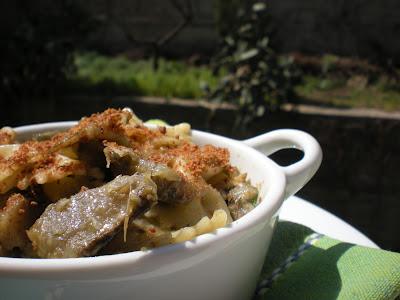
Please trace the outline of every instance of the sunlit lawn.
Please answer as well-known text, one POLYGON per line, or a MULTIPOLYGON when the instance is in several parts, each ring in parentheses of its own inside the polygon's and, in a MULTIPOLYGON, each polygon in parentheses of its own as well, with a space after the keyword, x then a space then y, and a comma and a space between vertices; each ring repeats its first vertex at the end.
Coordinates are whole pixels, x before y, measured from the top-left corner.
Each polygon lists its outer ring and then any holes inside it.
MULTIPOLYGON (((207 66, 193 66, 181 61, 174 61, 161 59, 157 71, 153 69, 152 60, 143 60, 133 61, 121 56, 112 58, 92 53, 84 53, 75 56, 76 74, 70 77, 68 88, 68 93, 77 94, 102 95, 130 95, 172 97, 188 99, 201 99, 205 98, 204 85, 212 88, 216 86, 220 76, 213 75, 211 69, 207 66)), ((385 78, 381 78, 371 83, 365 84, 361 75, 361 83, 357 83, 358 76, 355 76, 355 84, 350 80, 338 77, 323 78, 315 76, 304 76, 301 84, 295 88, 300 102, 331 106, 376 108, 391 111, 400 109, 400 86, 389 82, 385 78)))
POLYGON ((400 110, 400 85, 386 83, 384 78, 382 78, 376 82, 363 86, 355 86, 343 79, 339 78, 323 79, 317 77, 307 76, 303 78, 303 83, 296 88, 296 92, 303 101, 311 103, 324 105, 344 107, 353 107, 376 108, 389 111, 400 110))
POLYGON ((218 79, 214 76, 209 68, 205 66, 190 66, 182 62, 176 61, 169 61, 161 59, 159 63, 159 68, 155 71, 150 60, 131 61, 124 57, 109 58, 91 53, 76 55, 75 62, 77 69, 77 74, 70 79, 74 84, 71 85, 73 89, 82 90, 91 93, 103 93, 118 94, 131 93, 137 95, 189 98, 204 98, 204 93, 201 87, 206 83, 211 87, 215 86, 218 79))

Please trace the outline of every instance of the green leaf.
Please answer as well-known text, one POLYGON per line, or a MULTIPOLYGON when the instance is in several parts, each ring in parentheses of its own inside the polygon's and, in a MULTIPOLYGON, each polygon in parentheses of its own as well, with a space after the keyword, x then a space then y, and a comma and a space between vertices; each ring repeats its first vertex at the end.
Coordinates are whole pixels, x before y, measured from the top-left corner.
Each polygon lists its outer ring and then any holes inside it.
POLYGON ((261 2, 256 2, 258 3, 254 3, 252 8, 254 12, 260 12, 266 10, 266 4, 261 2))
POLYGON ((267 47, 269 43, 269 38, 267 37, 265 37, 261 39, 258 44, 259 44, 259 47, 267 47))
POLYGON ((242 33, 243 34, 247 32, 251 31, 252 27, 252 25, 248 23, 246 24, 245 24, 239 28, 239 33, 242 33))
MULTIPOLYGON (((258 106, 256 113, 256 116, 259 117, 263 116, 265 112, 265 107, 263 106, 258 106)), ((257 197, 256 198, 257 200, 257 197)))
POLYGON ((229 46, 233 46, 234 44, 234 40, 231 36, 227 36, 225 39, 225 43, 229 45, 229 46))
POLYGON ((239 56, 239 60, 242 61, 247 60, 256 56, 259 52, 259 50, 254 48, 252 49, 251 49, 243 53, 239 56))

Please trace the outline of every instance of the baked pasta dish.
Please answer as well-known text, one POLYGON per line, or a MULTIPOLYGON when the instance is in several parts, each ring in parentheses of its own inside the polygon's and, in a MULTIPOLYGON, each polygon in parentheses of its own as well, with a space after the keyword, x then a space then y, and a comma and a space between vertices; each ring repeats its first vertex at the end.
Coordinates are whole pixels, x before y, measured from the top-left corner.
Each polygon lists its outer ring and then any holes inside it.
POLYGON ((109 109, 104 112, 84 118, 75 126, 63 132, 45 132, 34 136, 28 141, 18 141, 18 137, 10 127, 0 129, 0 256, 43 258, 67 258, 104 255, 143 250, 186 241, 224 226, 246 214, 257 204, 258 191, 237 168, 231 165, 229 150, 211 145, 199 146, 191 142, 191 129, 189 124, 184 123, 174 126, 147 126, 129 109, 120 110, 109 109))

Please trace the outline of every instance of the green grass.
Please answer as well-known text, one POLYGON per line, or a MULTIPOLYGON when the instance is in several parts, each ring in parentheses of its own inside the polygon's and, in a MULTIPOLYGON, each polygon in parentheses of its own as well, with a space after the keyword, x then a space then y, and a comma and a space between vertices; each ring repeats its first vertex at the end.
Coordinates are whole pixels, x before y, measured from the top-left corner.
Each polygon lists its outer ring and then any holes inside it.
MULTIPOLYGON (((155 71, 152 66, 151 60, 132 61, 122 56, 112 58, 92 53, 80 53, 75 56, 76 74, 70 77, 67 87, 67 93, 76 94, 107 95, 105 96, 124 95, 157 96, 170 98, 174 97, 188 99, 199 99, 204 98, 205 94, 201 86, 208 85, 211 89, 216 86, 220 76, 213 75, 209 66, 195 66, 189 65, 182 61, 160 60, 159 68, 155 71)), ((347 79, 342 77, 329 77, 325 78, 314 76, 304 76, 303 83, 295 88, 301 102, 332 106, 376 108, 391 111, 400 110, 400 86, 396 83, 390 83, 383 77, 375 82, 367 85, 355 85, 349 84, 347 79)))
POLYGON ((321 78, 313 76, 305 76, 302 84, 295 88, 300 100, 300 101, 323 105, 341 107, 374 108, 390 111, 400 110, 400 89, 399 85, 387 83, 385 78, 383 77, 378 81, 364 86, 362 85, 358 87, 350 85, 344 78, 321 78))
POLYGON ((80 54, 75 56, 75 64, 78 72, 70 78, 69 90, 73 92, 85 91, 91 93, 122 94, 128 93, 137 95, 170 97, 189 98, 204 98, 204 92, 200 86, 207 84, 212 89, 217 83, 217 77, 213 75, 210 69, 205 66, 189 66, 183 62, 175 61, 169 61, 161 59, 159 63, 159 68, 155 71, 150 60, 131 61, 123 56, 112 58, 91 53, 80 54))

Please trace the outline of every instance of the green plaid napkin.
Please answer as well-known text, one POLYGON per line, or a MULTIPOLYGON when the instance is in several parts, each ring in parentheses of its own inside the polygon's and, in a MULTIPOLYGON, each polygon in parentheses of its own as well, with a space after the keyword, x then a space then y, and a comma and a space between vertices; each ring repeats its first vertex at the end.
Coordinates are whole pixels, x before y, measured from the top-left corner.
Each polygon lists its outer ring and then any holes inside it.
POLYGON ((299 224, 283 221, 278 223, 261 275, 254 299, 310 299, 371 299, 378 300, 395 299, 400 293, 400 254, 387 251, 359 246, 338 241, 314 232, 310 229, 299 224))

